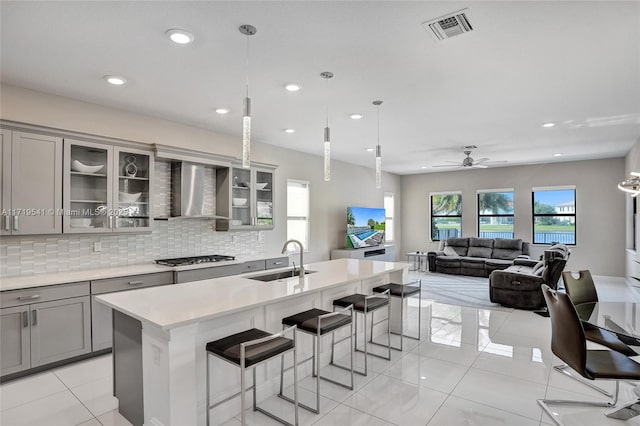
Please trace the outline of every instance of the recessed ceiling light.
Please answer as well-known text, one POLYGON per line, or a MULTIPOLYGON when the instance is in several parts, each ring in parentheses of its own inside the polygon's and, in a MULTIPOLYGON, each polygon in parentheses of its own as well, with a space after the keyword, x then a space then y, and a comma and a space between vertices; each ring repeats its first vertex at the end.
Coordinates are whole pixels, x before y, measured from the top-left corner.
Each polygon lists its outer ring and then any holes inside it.
POLYGON ((224 115, 229 113, 231 111, 227 108, 222 107, 220 108, 216 108, 215 111, 218 114, 224 115))
POLYGON ((549 128, 556 126, 554 122, 547 122, 542 124, 542 127, 549 128))
POLYGON ((376 150, 373 148, 366 148, 365 150, 368 152, 373 152, 376 150))
POLYGON ((559 157, 563 155, 562 153, 556 153, 552 155, 555 157, 559 157))
POLYGON ((176 44, 184 45, 193 42, 194 36, 190 33, 180 29, 171 29, 167 30, 165 34, 176 44))
POLYGON ((292 92, 296 92, 300 90, 301 89, 301 85, 297 83, 289 83, 285 85, 285 89, 288 91, 292 92))
POLYGON ((353 113, 349 115, 350 118, 356 120, 362 119, 364 116, 364 114, 360 113, 353 113))
POLYGON ((123 77, 111 75, 105 75, 104 78, 107 82, 113 85, 122 85, 126 83, 128 81, 123 77))
POLYGON ((284 129, 284 132, 290 134, 294 134, 296 131, 297 130, 290 128, 286 128, 288 129, 284 129))
POLYGON ((423 169, 427 169, 429 167, 427 166, 422 166, 419 168, 423 169))

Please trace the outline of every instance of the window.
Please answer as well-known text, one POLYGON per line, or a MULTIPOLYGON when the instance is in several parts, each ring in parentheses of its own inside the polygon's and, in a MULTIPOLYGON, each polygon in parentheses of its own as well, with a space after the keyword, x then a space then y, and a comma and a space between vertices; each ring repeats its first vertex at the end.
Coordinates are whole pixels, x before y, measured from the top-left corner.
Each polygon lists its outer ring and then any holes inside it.
POLYGON ((459 237, 462 235, 461 230, 462 208, 462 195, 459 193, 434 193, 430 194, 431 212, 431 241, 438 241, 453 237, 459 237))
POLYGON ((505 189, 501 190, 495 190, 479 191, 477 195, 478 223, 478 236, 481 238, 514 238, 514 194, 513 189, 505 189))
POLYGON ((309 248, 309 182, 305 181, 291 180, 287 180, 287 239, 295 239, 300 241, 307 252, 309 248))
POLYGON ((385 219, 385 238, 386 242, 392 242, 394 239, 394 193, 385 193, 384 197, 385 219))
POLYGON ((575 187, 538 188, 533 188, 532 194, 533 208, 533 244, 552 244, 559 243, 572 245, 576 245, 576 220, 575 187))

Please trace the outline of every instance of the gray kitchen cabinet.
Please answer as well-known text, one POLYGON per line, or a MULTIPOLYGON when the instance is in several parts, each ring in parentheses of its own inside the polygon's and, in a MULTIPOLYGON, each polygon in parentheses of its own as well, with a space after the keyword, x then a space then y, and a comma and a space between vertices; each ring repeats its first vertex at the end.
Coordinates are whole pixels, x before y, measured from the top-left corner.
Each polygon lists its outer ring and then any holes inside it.
POLYGON ((217 278, 228 276, 236 275, 244 273, 265 270, 266 266, 265 260, 258 260, 254 261, 251 261, 229 265, 206 268, 193 269, 176 272, 176 283, 182 283, 201 280, 217 278))
POLYGON ((220 212, 229 213, 230 221, 216 221, 216 229, 220 231, 233 230, 268 230, 274 228, 274 202, 275 198, 273 193, 275 181, 274 176, 275 167, 266 166, 252 166, 249 170, 238 166, 232 166, 230 170, 231 178, 227 182, 231 190, 220 191, 218 188, 219 205, 224 202, 230 208, 219 207, 220 212))
POLYGON ((2 195, 0 197, 2 216, 0 226, 0 235, 57 234, 62 233, 62 216, 60 211, 62 207, 62 163, 63 143, 60 137, 4 129, 0 129, 0 169, 2 195))
POLYGON ((67 138, 64 141, 64 206, 66 214, 63 225, 65 233, 93 233, 150 231, 152 226, 152 197, 151 184, 153 176, 154 158, 150 151, 118 147, 96 142, 75 140, 67 138))
POLYGON ((92 341, 92 350, 95 351, 111 348, 113 336, 112 319, 112 309, 105 305, 95 300, 95 295, 105 294, 113 292, 124 291, 155 286, 173 284, 173 271, 162 272, 96 280, 91 281, 91 319, 92 341))
POLYGON ((15 373, 29 368, 30 364, 30 330, 28 317, 29 311, 29 306, 17 306, 19 307, 4 308, 0 310, 0 376, 15 373))
POLYGON ((85 354, 91 352, 91 325, 89 287, 89 282, 76 283, 0 292, 0 328, 2 332, 0 336, 2 358, 0 360, 0 375, 5 375, 85 354))
POLYGON ((289 257, 285 256, 280 257, 265 259, 265 267, 267 270, 272 269, 287 267, 289 264, 289 257))

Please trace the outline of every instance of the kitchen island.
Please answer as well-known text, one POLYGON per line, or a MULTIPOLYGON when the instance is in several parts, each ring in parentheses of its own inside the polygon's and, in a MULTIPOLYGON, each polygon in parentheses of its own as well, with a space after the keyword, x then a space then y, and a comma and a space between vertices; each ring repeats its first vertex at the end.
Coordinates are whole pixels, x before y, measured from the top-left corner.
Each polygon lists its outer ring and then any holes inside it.
MULTIPOLYGON (((97 300, 114 309, 114 392, 120 403, 120 412, 135 425, 204 425, 207 402, 205 400, 206 343, 237 332, 254 327, 273 332, 280 331, 282 318, 307 309, 316 308, 332 310, 332 300, 357 292, 370 294, 373 287, 390 282, 405 283, 409 264, 402 262, 388 262, 348 259, 340 259, 304 265, 307 271, 315 271, 302 278, 295 277, 266 282, 251 279, 256 273, 192 282, 171 286, 151 288, 99 296, 97 300)), ((211 361, 212 380, 211 397, 216 400, 225 399, 239 389, 239 371, 223 362, 211 361)), ((258 373, 261 388, 274 392, 278 384, 279 362, 266 364, 258 373)), ((216 409, 216 419, 225 419, 237 414, 239 409, 238 399, 234 398, 216 409)), ((299 343, 303 358, 311 353, 310 343, 301 338, 299 343)))

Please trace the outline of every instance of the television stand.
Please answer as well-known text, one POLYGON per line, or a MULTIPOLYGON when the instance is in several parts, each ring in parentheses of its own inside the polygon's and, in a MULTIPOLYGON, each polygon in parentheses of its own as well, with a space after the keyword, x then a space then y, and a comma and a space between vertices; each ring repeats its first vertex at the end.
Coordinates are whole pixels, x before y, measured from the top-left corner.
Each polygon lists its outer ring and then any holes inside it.
POLYGON ((331 250, 331 259, 347 258, 371 260, 388 261, 395 262, 395 247, 392 245, 379 245, 381 246, 376 246, 354 249, 337 249, 331 250))

